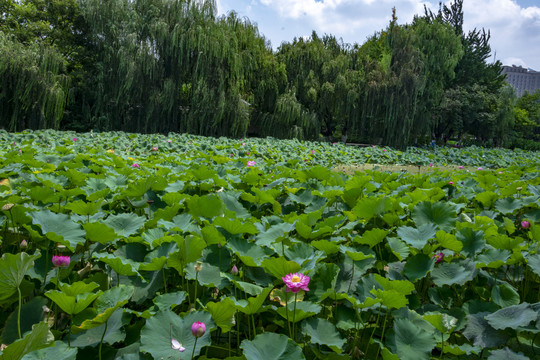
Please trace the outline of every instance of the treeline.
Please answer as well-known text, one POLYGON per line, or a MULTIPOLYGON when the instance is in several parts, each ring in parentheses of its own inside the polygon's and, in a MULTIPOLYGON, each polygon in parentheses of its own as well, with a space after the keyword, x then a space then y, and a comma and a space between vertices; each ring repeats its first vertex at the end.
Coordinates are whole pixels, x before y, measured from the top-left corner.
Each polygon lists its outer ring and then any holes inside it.
POLYGON ((319 36, 314 32, 309 39, 301 38, 282 44, 275 53, 254 24, 233 13, 218 18, 215 1, 165 0, 5 0, 0 5, 0 127, 12 131, 41 128, 85 130, 121 130, 135 132, 187 132, 202 135, 240 137, 247 135, 317 140, 321 138, 398 146, 427 143, 434 137, 439 139, 472 137, 485 144, 506 145, 522 137, 538 140, 540 113, 533 100, 519 108, 513 89, 505 85, 500 62, 486 63, 490 54, 489 33, 479 29, 464 34, 462 0, 458 0, 434 13, 428 10, 410 24, 400 25, 394 12, 387 28, 375 34, 363 44, 345 44, 330 35, 319 36))

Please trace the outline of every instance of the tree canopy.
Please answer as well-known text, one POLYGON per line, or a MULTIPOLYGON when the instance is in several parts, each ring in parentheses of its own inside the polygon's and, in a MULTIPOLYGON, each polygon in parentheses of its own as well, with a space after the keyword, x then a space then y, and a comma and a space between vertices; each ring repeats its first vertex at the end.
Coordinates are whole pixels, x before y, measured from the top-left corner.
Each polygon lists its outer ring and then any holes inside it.
POLYGON ((285 138, 347 140, 368 143, 380 143, 398 147, 429 142, 433 138, 460 137, 469 134, 483 141, 504 142, 517 117, 525 114, 516 110, 511 88, 505 88, 500 63, 486 63, 490 54, 489 31, 477 30, 464 34, 462 0, 441 7, 436 15, 428 10, 409 24, 399 24, 394 8, 390 24, 361 44, 346 44, 331 35, 314 33, 308 38, 297 38, 273 51, 255 24, 233 12, 218 17, 215 2, 210 0, 5 0, 0 6, 0 126, 12 131, 43 127, 83 130, 120 130, 138 132, 186 132, 203 135, 241 137, 247 135, 285 138))

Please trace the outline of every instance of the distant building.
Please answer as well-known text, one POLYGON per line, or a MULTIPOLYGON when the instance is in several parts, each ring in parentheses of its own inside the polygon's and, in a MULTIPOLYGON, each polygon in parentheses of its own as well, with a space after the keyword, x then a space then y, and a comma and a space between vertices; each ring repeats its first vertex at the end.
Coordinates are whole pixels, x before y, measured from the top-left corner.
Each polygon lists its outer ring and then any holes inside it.
POLYGON ((517 96, 520 97, 527 91, 530 93, 534 93, 536 90, 540 89, 540 72, 518 66, 513 65, 511 66, 503 66, 502 74, 506 74, 506 81, 516 89, 517 96))

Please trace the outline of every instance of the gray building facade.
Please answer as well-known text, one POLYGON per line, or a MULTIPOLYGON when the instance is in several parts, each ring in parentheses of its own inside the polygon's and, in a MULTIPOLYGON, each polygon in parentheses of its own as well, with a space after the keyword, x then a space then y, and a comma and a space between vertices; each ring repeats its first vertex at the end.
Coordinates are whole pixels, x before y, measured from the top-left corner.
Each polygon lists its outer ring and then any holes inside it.
POLYGON ((540 71, 535 71, 531 69, 527 69, 520 66, 511 65, 513 66, 503 66, 502 74, 506 74, 506 81, 512 86, 516 89, 517 96, 520 97, 526 92, 533 93, 540 88, 540 71))

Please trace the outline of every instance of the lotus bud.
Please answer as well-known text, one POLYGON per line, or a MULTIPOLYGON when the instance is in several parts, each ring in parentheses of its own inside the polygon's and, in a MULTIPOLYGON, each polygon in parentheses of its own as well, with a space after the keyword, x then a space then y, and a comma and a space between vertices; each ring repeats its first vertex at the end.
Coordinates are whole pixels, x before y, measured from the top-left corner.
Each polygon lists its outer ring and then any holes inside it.
POLYGON ((202 262, 198 261, 197 260, 196 266, 195 264, 194 268, 196 272, 200 272, 202 269, 202 262))
POLYGON ((27 241, 23 239, 20 244, 20 247, 23 248, 27 248, 28 246, 28 245, 27 241))

